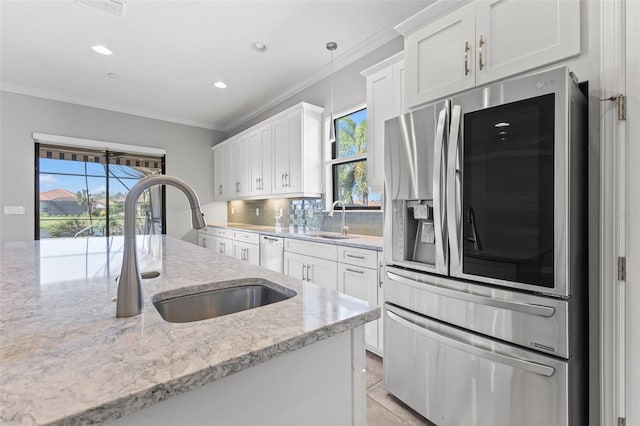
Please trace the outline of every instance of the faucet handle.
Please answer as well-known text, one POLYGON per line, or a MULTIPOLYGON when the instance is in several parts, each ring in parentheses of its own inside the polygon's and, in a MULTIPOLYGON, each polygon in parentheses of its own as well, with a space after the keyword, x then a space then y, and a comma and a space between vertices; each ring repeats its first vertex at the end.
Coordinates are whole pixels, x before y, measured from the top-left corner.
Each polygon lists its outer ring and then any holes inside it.
POLYGON ((349 230, 350 230, 349 226, 345 225, 342 229, 342 235, 346 236, 347 235, 349 234, 349 230))

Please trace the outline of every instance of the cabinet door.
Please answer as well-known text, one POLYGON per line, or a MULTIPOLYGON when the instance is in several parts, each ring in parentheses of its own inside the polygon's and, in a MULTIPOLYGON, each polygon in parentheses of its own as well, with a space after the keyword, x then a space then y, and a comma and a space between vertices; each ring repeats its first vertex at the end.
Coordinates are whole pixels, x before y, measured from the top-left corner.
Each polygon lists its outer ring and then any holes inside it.
POLYGON ((267 195, 271 193, 272 162, 271 159, 272 154, 271 139, 271 124, 269 123, 251 132, 248 137, 249 139, 249 161, 250 165, 249 184, 249 195, 267 195))
POLYGON ((215 250, 216 248, 215 239, 216 238, 208 234, 198 233, 198 245, 204 248, 206 248, 211 250, 215 250))
MULTIPOLYGON (((471 3, 408 35, 406 39, 406 90, 408 107, 412 107, 473 87, 475 83, 474 66, 475 10, 475 3, 471 3)), ((530 2, 536 5, 540 2, 530 2)))
POLYGON ((338 290, 337 277, 337 264, 335 261, 317 258, 309 256, 307 258, 307 269, 305 273, 305 277, 308 281, 320 286, 336 291, 338 290))
POLYGON ((247 196, 249 193, 249 173, 248 169, 249 165, 249 160, 248 156, 249 152, 249 141, 247 136, 239 138, 231 144, 231 161, 227 166, 231 168, 233 177, 232 182, 232 194, 231 198, 237 198, 247 196))
POLYGON ((215 237, 214 242, 215 243, 214 250, 218 253, 233 257, 233 240, 225 238, 215 237))
MULTIPOLYGON (((366 301, 374 305, 379 305, 378 298, 378 273, 377 269, 371 269, 340 263, 338 263, 338 290, 344 293, 366 301)), ((365 344, 378 348, 378 320, 365 324, 365 344)))
POLYGON ((367 78, 367 110, 368 120, 370 124, 367 129, 367 182, 370 188, 376 192, 381 192, 384 184, 384 121, 398 115, 397 109, 393 102, 394 94, 393 75, 393 71, 392 67, 388 67, 377 72, 367 78))
POLYGON ((476 84, 482 84, 566 58, 580 53, 580 0, 556 0, 534 1, 504 0, 478 0, 476 4, 476 84))
POLYGON ((306 281, 306 276, 305 278, 304 272, 306 272, 307 261, 306 256, 295 253, 288 252, 284 251, 284 274, 299 279, 306 281))
POLYGON ((272 192, 276 194, 302 192, 302 110, 297 110, 283 116, 273 121, 272 128, 273 146, 273 171, 272 192))
POLYGON ((258 245, 241 242, 237 241, 233 241, 233 257, 251 264, 258 265, 260 261, 259 252, 259 247, 258 245))
POLYGON ((230 162, 231 164, 231 151, 228 143, 214 149, 214 180, 215 200, 222 201, 228 200, 231 196, 231 180, 232 182, 230 162))

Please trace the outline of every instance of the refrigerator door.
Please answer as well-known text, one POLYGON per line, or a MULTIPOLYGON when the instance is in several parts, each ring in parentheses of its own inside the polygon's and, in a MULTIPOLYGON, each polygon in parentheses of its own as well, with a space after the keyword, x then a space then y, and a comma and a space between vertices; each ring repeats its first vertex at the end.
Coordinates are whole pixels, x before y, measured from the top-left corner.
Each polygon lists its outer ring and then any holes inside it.
POLYGON ((582 169, 581 146, 585 147, 585 140, 579 140, 581 133, 580 116, 569 112, 584 102, 584 97, 573 82, 566 67, 538 74, 509 80, 473 90, 452 99, 452 114, 447 159, 447 225, 450 241, 450 274, 455 277, 563 297, 571 296, 569 282, 581 287, 581 243, 584 239, 582 192, 584 177, 575 172, 582 169))
POLYGON ((445 218, 445 199, 446 143, 449 124, 449 104, 443 101, 395 118, 385 122, 385 261, 389 263, 441 274, 448 274, 447 260, 448 248, 445 218))
POLYGON ((438 426, 481 425, 503 426, 582 425, 581 408, 570 406, 569 383, 571 373, 569 365, 566 361, 525 350, 434 321, 385 303, 384 313, 385 339, 384 385, 386 389, 438 426))
POLYGON ((577 330, 571 330, 569 318, 573 309, 572 300, 564 300, 493 288, 488 286, 459 281, 387 266, 385 278, 385 301, 405 308, 420 314, 494 338, 567 359, 573 356, 575 342, 570 342, 570 337, 575 338, 581 334, 577 330))

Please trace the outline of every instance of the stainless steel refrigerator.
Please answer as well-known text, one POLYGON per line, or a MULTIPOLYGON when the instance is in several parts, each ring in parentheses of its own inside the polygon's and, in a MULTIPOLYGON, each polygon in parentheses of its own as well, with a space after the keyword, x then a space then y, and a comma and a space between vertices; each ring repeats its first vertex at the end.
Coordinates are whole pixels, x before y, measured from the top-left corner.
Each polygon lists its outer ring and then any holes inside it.
POLYGON ((587 250, 586 191, 586 100, 573 74, 565 67, 532 75, 514 78, 468 91, 385 122, 385 229, 384 380, 386 389, 437 425, 581 425, 586 423, 587 250))

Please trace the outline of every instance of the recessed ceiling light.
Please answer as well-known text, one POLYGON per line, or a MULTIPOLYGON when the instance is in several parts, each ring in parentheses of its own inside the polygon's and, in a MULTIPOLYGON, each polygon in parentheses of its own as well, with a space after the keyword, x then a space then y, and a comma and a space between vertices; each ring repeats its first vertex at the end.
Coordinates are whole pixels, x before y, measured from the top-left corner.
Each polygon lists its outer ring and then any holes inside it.
POLYGON ((257 52, 264 52, 267 50, 267 46, 265 43, 261 42, 255 42, 251 44, 251 49, 252 49, 257 52))
POLYGON ((225 82, 221 81, 216 81, 214 84, 215 87, 222 89, 227 88, 227 84, 225 82))
POLYGON ((109 73, 106 75, 110 78, 115 79, 120 79, 120 75, 116 73, 111 72, 113 73, 109 73))
POLYGON ((112 55, 113 52, 109 49, 106 47, 102 45, 95 45, 90 48, 96 52, 103 55, 112 55))
POLYGON ((494 127, 497 128, 509 127, 510 125, 510 123, 508 122, 499 122, 495 124, 494 127))

